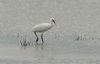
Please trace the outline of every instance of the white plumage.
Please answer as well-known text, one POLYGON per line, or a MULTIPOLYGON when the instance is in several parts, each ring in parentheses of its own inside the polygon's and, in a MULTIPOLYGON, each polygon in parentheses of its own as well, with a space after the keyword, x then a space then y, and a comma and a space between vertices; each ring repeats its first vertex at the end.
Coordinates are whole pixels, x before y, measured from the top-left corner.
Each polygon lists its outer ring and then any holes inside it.
POLYGON ((41 23, 43 24, 39 24, 35 26, 32 28, 33 32, 44 32, 48 30, 53 27, 53 25, 49 23, 41 23))
POLYGON ((36 40, 36 44, 39 44, 37 43, 39 39, 37 35, 37 32, 40 32, 41 33, 42 45, 44 43, 43 38, 43 33, 49 30, 56 24, 54 18, 52 18, 50 19, 51 23, 43 23, 36 25, 32 28, 32 30, 35 34, 37 38, 36 40))

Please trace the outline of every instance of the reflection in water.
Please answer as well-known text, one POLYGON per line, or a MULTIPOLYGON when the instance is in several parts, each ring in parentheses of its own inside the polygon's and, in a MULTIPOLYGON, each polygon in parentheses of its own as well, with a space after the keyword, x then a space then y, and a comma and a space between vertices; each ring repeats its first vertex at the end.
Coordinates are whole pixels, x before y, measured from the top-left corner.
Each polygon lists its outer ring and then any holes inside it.
POLYGON ((48 45, 44 43, 45 44, 37 44, 39 45, 35 44, 34 43, 34 47, 37 49, 41 49, 42 50, 48 45))
POLYGON ((35 45, 36 49, 40 49, 43 50, 44 49, 44 45, 35 45))

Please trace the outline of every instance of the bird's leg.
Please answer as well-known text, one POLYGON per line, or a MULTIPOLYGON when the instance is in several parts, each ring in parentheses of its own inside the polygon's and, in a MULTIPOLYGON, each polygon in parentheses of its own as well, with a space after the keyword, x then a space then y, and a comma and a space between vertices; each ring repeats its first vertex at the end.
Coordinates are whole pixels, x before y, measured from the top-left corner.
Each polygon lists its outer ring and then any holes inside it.
POLYGON ((36 33, 37 32, 34 32, 36 37, 37 37, 36 42, 37 46, 38 45, 38 41, 39 39, 36 33))
POLYGON ((43 36, 43 32, 41 35, 42 45, 44 44, 43 36))

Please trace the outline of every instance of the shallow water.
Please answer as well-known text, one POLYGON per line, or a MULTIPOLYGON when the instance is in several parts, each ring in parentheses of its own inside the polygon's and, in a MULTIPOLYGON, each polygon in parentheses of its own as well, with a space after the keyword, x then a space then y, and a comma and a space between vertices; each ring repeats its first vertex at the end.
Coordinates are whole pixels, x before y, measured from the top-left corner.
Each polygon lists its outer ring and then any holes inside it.
POLYGON ((79 44, 83 42, 81 41, 79 42, 68 42, 71 43, 69 46, 66 46, 66 45, 62 43, 63 44, 56 44, 58 45, 53 44, 53 46, 51 43, 45 44, 42 46, 41 45, 35 46, 31 46, 24 48, 20 47, 22 46, 12 45, 4 45, 0 46, 0 64, 34 64, 32 63, 39 64, 99 64, 100 62, 100 56, 99 47, 96 47, 99 45, 94 43, 95 44, 93 47, 93 44, 89 45, 86 46, 86 44, 88 43, 84 42, 85 44, 81 46, 79 45, 77 45, 77 43, 79 44), (71 44, 74 43, 76 44, 71 44))

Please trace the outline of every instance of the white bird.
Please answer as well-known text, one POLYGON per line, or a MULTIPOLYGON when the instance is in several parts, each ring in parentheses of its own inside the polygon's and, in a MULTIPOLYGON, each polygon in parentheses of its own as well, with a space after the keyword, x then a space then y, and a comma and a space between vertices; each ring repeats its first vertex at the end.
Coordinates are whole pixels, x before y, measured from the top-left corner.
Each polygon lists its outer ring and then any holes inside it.
POLYGON ((56 23, 54 19, 55 18, 52 18, 50 19, 51 23, 43 23, 36 25, 32 28, 32 32, 34 32, 37 39, 36 38, 36 43, 38 46, 38 41, 39 39, 37 35, 37 32, 41 33, 41 35, 42 45, 44 42, 43 37, 43 33, 49 30, 53 27, 55 27, 53 26, 57 24, 56 23))

